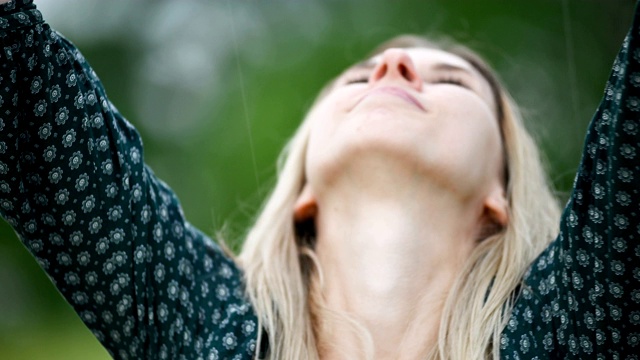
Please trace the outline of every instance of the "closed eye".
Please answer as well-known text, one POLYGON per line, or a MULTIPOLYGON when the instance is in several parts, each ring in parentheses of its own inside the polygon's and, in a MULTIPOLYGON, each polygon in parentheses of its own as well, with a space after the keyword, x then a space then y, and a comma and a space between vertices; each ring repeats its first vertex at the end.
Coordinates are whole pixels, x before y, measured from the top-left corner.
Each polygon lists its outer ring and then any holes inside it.
POLYGON ((369 77, 367 76, 353 76, 355 77, 347 78, 344 83, 348 85, 349 84, 368 83, 369 79, 369 77))
MULTIPOLYGON (((425 83, 436 84, 448 84, 462 87, 468 89, 472 89, 472 87, 461 77, 449 74, 434 78, 433 80, 425 79, 425 83)), ((359 84, 368 84, 370 77, 369 73, 361 74, 356 73, 349 76, 346 76, 343 82, 344 85, 359 84)))
MULTIPOLYGON (((471 89, 471 88, 465 81, 457 77, 450 76, 446 77, 438 78, 431 81, 426 81, 427 83, 438 84, 449 84, 471 89)), ((354 77, 347 78, 344 82, 345 85, 354 84, 366 84, 369 80, 369 76, 352 76, 354 77)))
POLYGON ((465 81, 460 78, 452 76, 446 76, 448 77, 443 77, 435 79, 436 80, 431 81, 431 83, 436 84, 449 84, 471 89, 471 88, 465 81))

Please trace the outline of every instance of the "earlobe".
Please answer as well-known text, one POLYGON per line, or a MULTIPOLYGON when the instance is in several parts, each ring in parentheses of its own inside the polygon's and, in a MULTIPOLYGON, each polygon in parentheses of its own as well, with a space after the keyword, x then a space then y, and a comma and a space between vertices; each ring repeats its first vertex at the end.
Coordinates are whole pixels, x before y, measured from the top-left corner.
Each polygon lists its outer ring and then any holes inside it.
POLYGON ((485 214, 488 216, 488 220, 502 228, 506 227, 509 221, 509 206, 508 201, 505 195, 504 191, 501 186, 495 189, 485 200, 484 204, 485 210, 485 214))
POLYGON ((304 222, 315 218, 317 214, 317 203, 316 198, 309 184, 305 184, 305 185, 297 199, 294 208, 294 221, 297 223, 304 222))

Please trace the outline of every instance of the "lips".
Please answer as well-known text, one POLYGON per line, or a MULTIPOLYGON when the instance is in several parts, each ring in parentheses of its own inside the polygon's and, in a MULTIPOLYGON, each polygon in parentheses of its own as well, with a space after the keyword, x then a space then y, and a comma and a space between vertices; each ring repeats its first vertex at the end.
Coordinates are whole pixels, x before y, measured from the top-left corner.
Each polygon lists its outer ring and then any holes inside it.
POLYGON ((427 111, 426 110, 423 105, 413 96, 402 88, 389 86, 383 86, 385 87, 374 88, 368 92, 358 100, 354 107, 356 106, 367 97, 374 94, 378 94, 382 93, 392 95, 398 97, 415 106, 423 111, 427 111))

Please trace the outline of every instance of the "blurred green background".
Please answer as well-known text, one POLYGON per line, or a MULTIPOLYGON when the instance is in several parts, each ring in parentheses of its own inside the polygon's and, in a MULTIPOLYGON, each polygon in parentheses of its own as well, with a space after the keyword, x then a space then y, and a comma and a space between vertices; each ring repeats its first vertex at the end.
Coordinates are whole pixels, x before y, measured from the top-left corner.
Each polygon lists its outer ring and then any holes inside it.
MULTIPOLYGON (((75 42, 100 76, 111 99, 142 134, 145 144, 145 161, 177 192, 189 221, 211 235, 224 226, 235 249, 274 179, 275 158, 323 84, 353 62, 358 61, 378 43, 400 33, 445 34, 480 51, 492 63, 525 112, 528 127, 534 132, 548 158, 550 173, 561 199, 565 201, 578 163, 585 129, 597 105, 612 62, 632 18, 633 0, 513 0, 469 1, 443 0, 387 1, 383 0, 301 1, 148 1, 38 0, 39 7, 50 24, 75 42)), ((105 359, 110 358, 52 286, 5 222, 0 225, 0 359, 105 359)))

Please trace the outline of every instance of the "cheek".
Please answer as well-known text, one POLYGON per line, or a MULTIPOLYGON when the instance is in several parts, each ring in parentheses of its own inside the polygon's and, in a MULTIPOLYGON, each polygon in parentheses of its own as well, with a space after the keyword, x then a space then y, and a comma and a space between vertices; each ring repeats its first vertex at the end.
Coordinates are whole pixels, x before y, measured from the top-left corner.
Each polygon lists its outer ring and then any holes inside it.
POLYGON ((312 183, 317 176, 318 168, 322 167, 324 163, 328 162, 331 154, 330 140, 335 137, 337 126, 339 110, 337 104, 329 99, 323 99, 325 100, 317 104, 310 112, 307 119, 310 123, 310 132, 305 159, 305 172, 309 181, 312 183))
POLYGON ((452 89, 451 91, 443 92, 433 96, 432 103, 434 112, 433 116, 440 122, 442 126, 450 126, 451 136, 468 136, 475 140, 478 144, 482 143, 481 139, 486 139, 490 144, 500 140, 500 132, 497 119, 492 108, 483 100, 479 97, 464 90, 460 90, 452 89))
POLYGON ((358 86, 352 86, 352 88, 342 88, 334 90, 316 103, 307 116, 307 120, 311 122, 311 142, 318 143, 323 143, 331 138, 335 133, 343 122, 347 114, 359 97, 363 89, 358 86))
POLYGON ((448 157, 458 157, 457 161, 462 161, 463 166, 468 166, 471 171, 480 171, 484 168, 487 173, 493 175, 493 171, 486 171, 487 168, 502 168, 503 148, 498 122, 491 107, 483 101, 474 96, 459 93, 450 95, 458 95, 453 97, 445 96, 438 101, 434 101, 434 117, 441 127, 441 144, 446 144, 442 155, 448 157))

